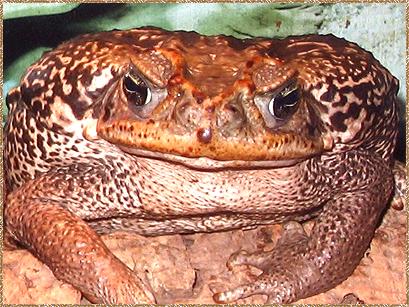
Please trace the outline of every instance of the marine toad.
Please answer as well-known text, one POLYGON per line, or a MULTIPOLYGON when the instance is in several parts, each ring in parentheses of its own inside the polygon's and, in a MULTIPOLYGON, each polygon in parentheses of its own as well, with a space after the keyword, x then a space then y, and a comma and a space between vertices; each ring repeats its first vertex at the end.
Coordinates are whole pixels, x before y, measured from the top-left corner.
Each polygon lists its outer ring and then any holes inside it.
POLYGON ((229 264, 250 264, 264 270, 257 282, 214 295, 216 302, 229 302, 255 294, 267 294, 268 302, 288 303, 332 288, 351 274, 369 245, 379 219, 394 191, 393 160, 392 155, 397 133, 396 97, 398 82, 373 56, 356 45, 331 35, 309 35, 278 40, 261 38, 242 40, 226 36, 202 36, 193 32, 169 32, 155 27, 84 35, 64 43, 47 53, 27 70, 19 86, 11 91, 7 98, 9 113, 5 130, 4 162, 7 196, 4 213, 6 226, 11 237, 27 248, 52 269, 56 277, 75 286, 93 303, 154 303, 155 299, 148 286, 110 252, 99 238, 99 234, 117 230, 133 231, 147 236, 180 233, 209 232, 316 218, 316 223, 309 237, 292 229, 273 251, 250 254, 239 252, 231 257, 229 264))

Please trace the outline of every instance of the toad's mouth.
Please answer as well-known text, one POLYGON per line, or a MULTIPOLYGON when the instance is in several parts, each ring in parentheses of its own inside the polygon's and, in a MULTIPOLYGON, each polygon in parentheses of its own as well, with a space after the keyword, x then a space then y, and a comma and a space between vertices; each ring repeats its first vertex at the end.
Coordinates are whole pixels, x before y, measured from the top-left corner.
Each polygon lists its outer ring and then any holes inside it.
POLYGON ((117 120, 109 124, 99 122, 97 126, 98 136, 119 147, 125 152, 144 157, 164 160, 179 163, 193 168, 204 169, 265 167, 281 167, 290 166, 321 153, 325 150, 324 143, 320 137, 312 139, 304 136, 291 133, 265 133, 249 138, 224 138, 217 133, 212 132, 210 128, 205 128, 190 134, 180 134, 174 133, 173 129, 163 122, 144 122, 124 120, 117 120))
POLYGON ((173 154, 156 152, 124 146, 119 146, 123 151, 135 155, 145 158, 164 160, 169 162, 181 164, 187 167, 200 170, 237 169, 271 168, 288 167, 297 164, 305 159, 280 160, 272 161, 256 161, 234 160, 226 161, 216 160, 206 157, 197 157, 191 158, 173 154))

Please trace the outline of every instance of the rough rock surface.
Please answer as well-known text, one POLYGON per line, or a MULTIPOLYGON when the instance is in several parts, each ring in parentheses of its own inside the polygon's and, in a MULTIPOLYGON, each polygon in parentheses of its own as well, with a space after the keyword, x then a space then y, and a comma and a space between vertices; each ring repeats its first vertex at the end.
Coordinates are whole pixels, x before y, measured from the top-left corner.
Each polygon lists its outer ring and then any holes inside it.
POLYGON ((47 266, 43 264, 34 257, 26 250, 17 250, 13 251, 3 251, 3 302, 6 304, 33 304, 48 303, 52 304, 61 303, 73 304, 79 302, 81 294, 70 285, 57 280, 47 266))
MULTIPOLYGON (((244 231, 239 230, 221 233, 188 235, 182 236, 177 235, 151 238, 125 233, 116 233, 103 237, 106 244, 120 259, 150 283, 159 303, 213 303, 212 296, 214 291, 226 289, 254 279, 261 271, 247 266, 238 266, 229 271, 225 264, 231 254, 241 249, 252 251, 258 248, 271 249, 281 234, 281 226, 275 225, 244 231)), ((319 303, 333 304, 354 301, 369 304, 406 304, 406 276, 405 271, 406 263, 406 210, 398 210, 390 208, 385 216, 365 257, 352 276, 336 288, 325 293, 297 302, 314 304, 319 303)), ((56 280, 49 269, 25 250, 16 250, 3 252, 4 303, 22 304, 47 303, 84 303, 79 292, 68 285, 56 280)), ((263 303, 266 298, 261 295, 243 299, 237 303, 263 303)), ((306 230, 311 229, 312 222, 305 224, 306 230)))

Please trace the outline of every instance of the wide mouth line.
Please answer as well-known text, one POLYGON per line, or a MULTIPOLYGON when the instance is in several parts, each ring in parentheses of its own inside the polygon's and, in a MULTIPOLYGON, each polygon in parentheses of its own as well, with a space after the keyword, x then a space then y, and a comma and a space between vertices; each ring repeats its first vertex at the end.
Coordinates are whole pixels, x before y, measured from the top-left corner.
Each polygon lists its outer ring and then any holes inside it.
POLYGON ((121 145, 117 146, 123 151, 134 156, 144 159, 149 159, 161 161, 168 163, 175 163, 192 169, 206 171, 229 170, 241 170, 264 169, 272 168, 270 169, 289 167, 297 164, 311 157, 312 156, 307 156, 299 158, 284 160, 248 160, 250 161, 242 160, 217 160, 207 157, 187 157, 175 154, 169 153, 156 152, 148 150, 121 145))

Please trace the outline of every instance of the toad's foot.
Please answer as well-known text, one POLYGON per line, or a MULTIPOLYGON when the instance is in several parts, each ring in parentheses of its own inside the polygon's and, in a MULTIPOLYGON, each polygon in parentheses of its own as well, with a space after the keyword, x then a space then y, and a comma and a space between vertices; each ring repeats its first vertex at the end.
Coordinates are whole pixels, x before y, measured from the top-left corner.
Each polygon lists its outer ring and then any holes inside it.
POLYGON ((286 225, 285 230, 276 247, 271 251, 248 254, 244 251, 234 254, 229 261, 228 266, 244 264, 255 266, 263 271, 254 283, 241 286, 229 291, 214 294, 214 300, 219 303, 227 303, 256 294, 262 294, 267 295, 267 303, 290 303, 329 290, 350 276, 362 258, 369 245, 374 233, 381 210, 389 196, 385 189, 389 190, 393 183, 390 176, 385 176, 371 187, 377 189, 377 194, 370 190, 353 191, 337 196, 326 205, 317 219, 309 237, 305 234, 301 225, 293 222, 286 225), (365 231, 361 230, 365 226, 365 231))
POLYGON ((235 301, 242 298, 257 294, 266 294, 268 297, 267 302, 274 303, 280 303, 289 299, 294 288, 308 281, 308 279, 315 279, 319 276, 319 271, 315 269, 314 265, 304 260, 303 267, 303 272, 300 271, 296 272, 290 266, 286 267, 285 266, 279 267, 276 265, 291 259, 300 258, 296 255, 301 255, 306 252, 307 247, 308 237, 300 223, 294 222, 289 222, 284 225, 284 231, 275 248, 271 251, 258 251, 251 254, 245 251, 240 251, 232 255, 227 264, 228 268, 231 269, 235 266, 242 265, 250 265, 264 271, 258 278, 256 282, 238 287, 233 290, 220 293, 216 293, 213 297, 216 302, 221 303, 235 301), (298 285, 294 285, 292 280, 297 280, 298 285), (290 251, 290 255, 287 251, 290 251))

